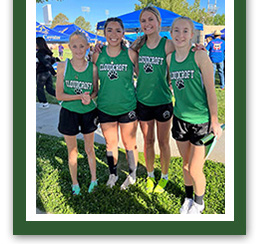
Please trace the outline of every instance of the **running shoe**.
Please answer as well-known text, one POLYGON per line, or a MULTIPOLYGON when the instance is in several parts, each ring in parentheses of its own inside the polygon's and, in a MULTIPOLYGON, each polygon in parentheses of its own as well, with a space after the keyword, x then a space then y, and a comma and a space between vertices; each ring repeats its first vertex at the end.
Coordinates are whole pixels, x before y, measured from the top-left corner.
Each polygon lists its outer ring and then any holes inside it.
POLYGON ((192 205, 189 210, 188 213, 189 214, 201 214, 205 207, 204 200, 201 206, 200 204, 199 204, 194 201, 193 201, 192 205))
POLYGON ((189 198, 185 198, 185 200, 181 208, 180 209, 180 214, 188 214, 188 212, 193 203, 193 199, 189 198))
POLYGON ((39 107, 43 109, 49 108, 49 103, 48 102, 46 103, 40 103, 39 107))
POLYGON ((72 191, 73 195, 81 195, 80 190, 80 189, 79 185, 72 185, 72 191))
POLYGON ((147 177, 146 187, 146 191, 147 193, 151 193, 152 192, 154 188, 154 186, 155 182, 156 184, 155 179, 154 177, 147 177))
POLYGON ((159 193, 159 194, 164 192, 164 188, 166 187, 168 180, 167 180, 163 178, 161 178, 158 183, 154 190, 154 193, 159 193))
POLYGON ((125 190, 129 185, 133 185, 136 181, 136 179, 135 179, 130 175, 128 175, 126 179, 123 183, 120 188, 121 190, 125 190))
POLYGON ((91 181, 90 185, 88 189, 88 193, 89 193, 93 192, 94 188, 98 185, 97 181, 99 180, 97 178, 95 181, 91 181))
POLYGON ((115 174, 111 174, 110 173, 109 178, 106 184, 108 186, 111 188, 113 187, 118 179, 118 175, 117 177, 115 174))

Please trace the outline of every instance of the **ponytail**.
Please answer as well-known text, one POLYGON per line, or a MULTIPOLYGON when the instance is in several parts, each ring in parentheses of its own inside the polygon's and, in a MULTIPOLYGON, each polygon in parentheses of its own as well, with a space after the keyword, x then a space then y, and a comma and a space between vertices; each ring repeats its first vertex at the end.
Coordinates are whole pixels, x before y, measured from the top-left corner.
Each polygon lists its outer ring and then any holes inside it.
POLYGON ((139 37, 134 41, 130 47, 132 50, 137 51, 146 43, 147 39, 147 35, 145 34, 139 37))

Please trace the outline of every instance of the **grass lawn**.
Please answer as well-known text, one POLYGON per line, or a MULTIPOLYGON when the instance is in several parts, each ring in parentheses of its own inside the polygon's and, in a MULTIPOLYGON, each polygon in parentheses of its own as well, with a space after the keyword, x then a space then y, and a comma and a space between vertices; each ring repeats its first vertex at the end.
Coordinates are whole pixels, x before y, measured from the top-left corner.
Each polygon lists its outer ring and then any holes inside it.
MULTIPOLYGON (((154 194, 147 194, 145 191, 145 184, 146 172, 144 164, 144 157, 143 153, 139 153, 139 163, 137 173, 137 183, 124 191, 120 191, 120 186, 126 178, 128 168, 124 150, 120 149, 119 154, 118 169, 119 179, 115 187, 111 189, 106 187, 109 173, 105 155, 105 145, 95 143, 97 166, 98 187, 95 192, 90 194, 87 192, 90 181, 90 173, 87 158, 82 140, 78 140, 78 146, 79 150, 78 159, 78 178, 82 194, 81 196, 73 196, 71 190, 71 182, 68 165, 67 156, 67 149, 63 138, 45 135, 37 133, 36 149, 37 167, 37 207, 41 210, 49 213, 64 214, 151 214, 178 214, 179 210, 184 197, 184 186, 182 174, 182 162, 181 158, 172 157, 169 172, 169 182, 164 193, 160 195, 154 194)), ((225 214, 225 166, 221 163, 217 163, 207 160, 205 164, 204 171, 207 180, 206 193, 204 200, 206 205, 205 214, 225 214)), ((155 172, 156 180, 159 180, 161 172, 158 156, 155 163, 155 172)))

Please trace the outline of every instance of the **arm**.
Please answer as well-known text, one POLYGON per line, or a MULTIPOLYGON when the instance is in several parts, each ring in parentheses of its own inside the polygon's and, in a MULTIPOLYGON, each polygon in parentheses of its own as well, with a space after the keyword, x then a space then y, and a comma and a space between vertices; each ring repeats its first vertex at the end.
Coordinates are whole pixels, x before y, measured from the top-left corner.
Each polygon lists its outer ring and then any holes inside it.
POLYGON ((78 100, 82 100, 84 95, 85 94, 71 95, 64 93, 64 83, 63 85, 64 80, 65 62, 59 62, 57 68, 57 72, 56 89, 56 98, 60 101, 67 101, 78 100))
POLYGON ((166 55, 167 55, 173 52, 174 50, 175 52, 175 48, 172 40, 168 39, 166 41, 165 49, 166 55))
POLYGON ((210 122, 211 120, 210 130, 214 133, 215 137, 216 135, 219 139, 222 133, 222 130, 219 123, 218 124, 217 105, 217 99, 214 85, 213 76, 213 67, 211 62, 208 56, 205 51, 199 50, 201 51, 196 51, 195 56, 195 60, 202 73, 202 77, 206 92, 207 96, 207 98, 210 114, 210 122))
POLYGON ((128 51, 129 56, 131 60, 134 65, 134 71, 136 74, 137 76, 139 72, 138 59, 138 52, 135 51, 129 48, 128 51))
POLYGON ((99 54, 98 52, 95 52, 92 57, 92 60, 93 64, 96 64, 97 60, 98 60, 99 54))
POLYGON ((167 78, 170 90, 173 91, 172 86, 172 84, 170 78, 170 74, 169 67, 170 69, 171 58, 172 54, 170 53, 171 54, 167 55, 166 59, 167 65, 167 78))

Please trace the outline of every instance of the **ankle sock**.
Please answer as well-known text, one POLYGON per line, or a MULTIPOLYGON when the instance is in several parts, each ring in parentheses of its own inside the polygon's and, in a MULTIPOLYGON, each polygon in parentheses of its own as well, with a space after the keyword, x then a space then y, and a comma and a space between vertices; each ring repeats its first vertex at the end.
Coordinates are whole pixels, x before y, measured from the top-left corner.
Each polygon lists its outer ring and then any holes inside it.
POLYGON ((165 174, 161 173, 161 178, 168 180, 168 174, 165 174))
POLYGON ((204 194, 201 196, 197 196, 195 193, 195 197, 194 201, 198 204, 202 205, 203 204, 203 200, 204 194))
POLYGON ((154 171, 150 172, 146 172, 148 173, 148 177, 154 178, 155 176, 154 175, 154 171))

